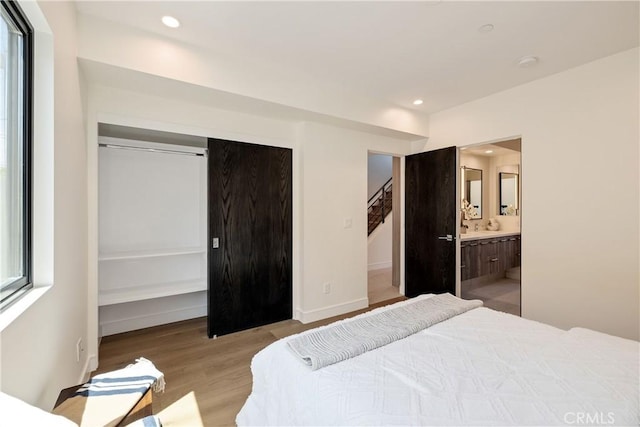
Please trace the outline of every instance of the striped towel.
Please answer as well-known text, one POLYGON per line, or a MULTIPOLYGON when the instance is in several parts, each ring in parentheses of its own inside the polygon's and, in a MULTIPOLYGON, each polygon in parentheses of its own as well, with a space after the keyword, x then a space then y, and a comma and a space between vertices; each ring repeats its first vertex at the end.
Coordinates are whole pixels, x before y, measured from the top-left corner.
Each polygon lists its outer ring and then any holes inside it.
POLYGON ((144 394, 153 384, 155 393, 164 391, 165 386, 164 375, 160 371, 156 369, 152 362, 142 357, 137 359, 135 364, 131 364, 122 369, 95 376, 88 382, 76 391, 76 396, 83 396, 87 397, 98 396, 107 396, 123 394, 141 393, 144 394))
POLYGON ((66 400, 59 406, 54 409, 53 413, 60 413, 75 422, 81 427, 88 426, 116 426, 129 412, 152 386, 154 391, 159 392, 164 391, 165 383, 163 374, 155 368, 152 362, 144 358, 138 358, 135 363, 124 368, 95 376, 77 390, 74 396, 66 400))
POLYGON ((127 425, 126 427, 162 427, 162 423, 158 417, 154 415, 150 415, 127 425))
POLYGON ((355 357, 366 352, 404 338, 445 320, 483 305, 482 300, 463 300, 450 294, 440 294, 429 298, 412 300, 400 303, 395 307, 370 314, 368 313, 293 337, 286 343, 293 353, 313 370, 355 357))

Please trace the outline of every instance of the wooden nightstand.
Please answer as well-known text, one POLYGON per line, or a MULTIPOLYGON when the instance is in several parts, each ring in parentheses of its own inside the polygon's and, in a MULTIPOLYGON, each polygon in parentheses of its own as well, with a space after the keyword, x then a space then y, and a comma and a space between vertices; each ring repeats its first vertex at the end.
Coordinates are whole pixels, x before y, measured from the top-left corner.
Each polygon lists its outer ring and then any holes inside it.
MULTIPOLYGON (((76 424, 81 425, 83 412, 75 407, 70 407, 62 405, 66 400, 74 396, 76 392, 83 384, 63 389, 60 393, 53 409, 54 414, 63 416, 75 422, 76 424)), ((129 411, 125 414, 123 419, 114 425, 117 426, 125 426, 129 424, 152 414, 152 391, 150 387, 129 411)), ((113 418, 116 419, 124 414, 114 414, 113 418)))

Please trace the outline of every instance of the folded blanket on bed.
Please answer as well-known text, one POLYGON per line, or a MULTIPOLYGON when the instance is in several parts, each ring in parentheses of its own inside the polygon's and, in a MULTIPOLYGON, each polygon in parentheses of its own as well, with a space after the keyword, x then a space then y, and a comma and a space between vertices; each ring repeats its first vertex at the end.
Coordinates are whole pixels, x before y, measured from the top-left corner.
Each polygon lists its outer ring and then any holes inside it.
POLYGON ((63 413, 67 417, 81 426, 116 426, 136 404, 147 391, 153 386, 156 392, 164 391, 165 383, 163 373, 156 369, 152 362, 144 358, 138 358, 135 363, 121 369, 94 376, 91 380, 79 388, 74 395, 54 409, 53 413, 63 413))
POLYGON ((357 356, 363 353, 399 340, 452 317, 483 305, 481 300, 462 300, 450 294, 440 294, 429 298, 418 300, 411 304, 406 304, 370 315, 347 320, 328 327, 302 334, 293 338, 287 342, 288 346, 297 357, 314 370, 357 356))

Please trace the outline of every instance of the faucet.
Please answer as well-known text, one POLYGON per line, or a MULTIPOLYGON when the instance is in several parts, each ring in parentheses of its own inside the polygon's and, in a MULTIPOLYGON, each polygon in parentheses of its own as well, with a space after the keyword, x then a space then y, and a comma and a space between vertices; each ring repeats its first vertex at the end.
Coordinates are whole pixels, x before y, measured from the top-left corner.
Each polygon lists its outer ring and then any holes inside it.
POLYGON ((474 231, 478 231, 479 230, 479 226, 477 222, 474 226, 474 231))

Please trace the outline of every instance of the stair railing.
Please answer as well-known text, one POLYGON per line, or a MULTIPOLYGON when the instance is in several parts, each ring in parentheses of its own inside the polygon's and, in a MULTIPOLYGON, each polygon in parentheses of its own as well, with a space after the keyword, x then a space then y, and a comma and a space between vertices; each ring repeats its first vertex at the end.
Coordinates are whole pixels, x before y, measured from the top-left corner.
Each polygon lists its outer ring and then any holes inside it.
POLYGON ((367 208, 369 216, 374 209, 374 205, 378 202, 381 210, 380 221, 376 220, 373 226, 369 225, 368 230, 369 235, 380 223, 384 223, 387 213, 391 211, 392 205, 387 206, 386 195, 392 191, 392 178, 389 178, 373 195, 368 201, 368 206, 367 208))

